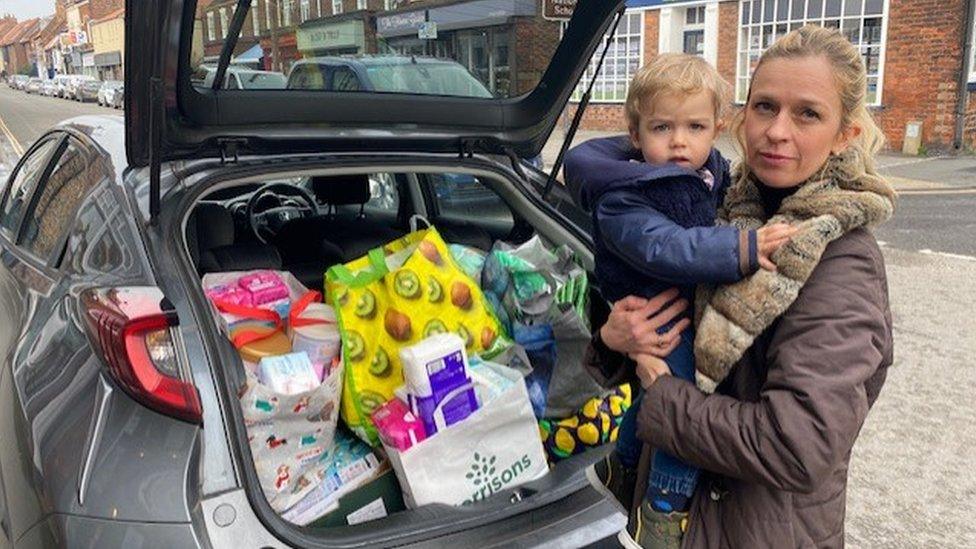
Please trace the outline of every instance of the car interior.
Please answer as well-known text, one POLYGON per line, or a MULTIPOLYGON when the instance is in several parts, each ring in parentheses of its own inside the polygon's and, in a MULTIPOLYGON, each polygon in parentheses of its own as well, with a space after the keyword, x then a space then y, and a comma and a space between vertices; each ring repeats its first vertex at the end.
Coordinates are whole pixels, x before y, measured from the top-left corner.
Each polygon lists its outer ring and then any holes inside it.
POLYGON ((409 232, 412 222, 434 224, 446 242, 465 245, 488 251, 496 239, 518 244, 533 236, 533 228, 513 212, 502 198, 476 177, 464 174, 427 174, 376 173, 372 174, 318 175, 265 184, 247 184, 219 190, 204 197, 193 210, 187 223, 187 244, 198 274, 266 268, 289 271, 307 287, 321 290, 325 271, 333 265, 351 261, 409 232))

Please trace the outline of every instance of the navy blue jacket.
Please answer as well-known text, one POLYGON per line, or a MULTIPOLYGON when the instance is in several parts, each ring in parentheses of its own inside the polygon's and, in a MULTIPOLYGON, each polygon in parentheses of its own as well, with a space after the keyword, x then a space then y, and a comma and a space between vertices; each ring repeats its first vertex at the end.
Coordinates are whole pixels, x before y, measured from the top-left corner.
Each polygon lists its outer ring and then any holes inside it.
POLYGON ((729 226, 714 226, 717 209, 730 183, 729 162, 713 149, 705 166, 713 175, 715 182, 711 190, 696 172, 673 164, 658 166, 646 164, 627 136, 590 140, 568 151, 565 163, 565 180, 581 207, 593 214, 596 251, 596 274, 605 298, 613 302, 630 295, 649 298, 671 287, 679 287, 683 296, 692 300, 695 285, 701 283, 727 283, 736 281, 755 270, 758 264, 755 231, 744 232, 729 226))

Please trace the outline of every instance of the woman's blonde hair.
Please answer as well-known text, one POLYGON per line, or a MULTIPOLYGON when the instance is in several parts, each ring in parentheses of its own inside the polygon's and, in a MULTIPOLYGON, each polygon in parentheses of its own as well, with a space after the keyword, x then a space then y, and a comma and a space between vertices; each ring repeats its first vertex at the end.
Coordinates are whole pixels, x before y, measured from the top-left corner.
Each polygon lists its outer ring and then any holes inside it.
POLYGON ((692 95, 706 90, 712 97, 716 121, 721 120, 731 101, 731 86, 720 75, 715 68, 701 57, 679 53, 665 53, 655 57, 653 61, 640 68, 629 85, 625 105, 629 127, 636 128, 639 124, 642 104, 647 100, 653 101, 663 95, 669 94, 692 95))
MULTIPOLYGON (((861 133, 852 139, 848 147, 851 154, 842 154, 844 165, 840 167, 846 176, 855 180, 866 175, 878 176, 874 157, 884 144, 884 136, 866 106, 867 78, 861 55, 857 48, 837 30, 811 25, 807 25, 791 32, 780 38, 764 52, 752 74, 752 79, 765 62, 774 59, 793 59, 807 57, 825 57, 830 64, 842 105, 842 118, 841 129, 857 126, 861 133)), ((747 106, 733 117, 732 131, 745 159, 745 142, 742 128, 747 106)), ((750 172, 746 161, 741 163, 741 172, 744 177, 750 172)), ((750 80, 750 98, 752 84, 750 80)))

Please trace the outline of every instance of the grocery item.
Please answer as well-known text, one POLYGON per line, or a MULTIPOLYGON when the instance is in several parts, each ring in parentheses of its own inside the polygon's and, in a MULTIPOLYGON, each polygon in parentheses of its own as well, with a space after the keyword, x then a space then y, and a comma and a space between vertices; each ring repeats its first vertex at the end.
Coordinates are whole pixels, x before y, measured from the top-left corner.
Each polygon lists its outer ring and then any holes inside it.
POLYGON ((417 416, 412 413, 404 402, 397 398, 393 398, 372 413, 372 419, 378 431, 381 442, 386 446, 392 447, 402 451, 407 449, 426 438, 426 432, 423 424, 417 416))
MULTIPOLYGON (((240 347, 238 351, 242 358, 245 368, 252 373, 256 373, 258 364, 262 358, 292 353, 291 342, 285 334, 279 331, 274 331, 267 337, 255 340, 240 347)), ((249 326, 245 324, 237 324, 235 329, 256 333, 260 328, 253 326, 249 326)), ((231 331, 231 339, 233 339, 234 330, 231 331)), ((268 325, 264 325, 264 329, 268 329, 268 325)))
MULTIPOLYGON (((481 407, 462 422, 446 428, 403 451, 391 446, 384 447, 403 491, 404 501, 410 509, 433 502, 459 506, 486 499, 496 492, 537 479, 547 473, 548 466, 539 436, 539 430, 520 373, 501 365, 484 363, 484 367, 509 380, 506 388, 494 397, 483 402, 481 407)), ((473 384, 480 384, 486 376, 474 376, 473 384)))
POLYGON ((322 303, 310 303, 298 314, 292 313, 289 320, 288 333, 292 343, 292 347, 295 352, 306 352, 313 364, 330 365, 335 358, 340 355, 341 341, 334 311, 331 307, 322 303))
POLYGON ((316 388, 321 382, 306 352, 297 352, 284 355, 267 357, 262 358, 258 364, 257 373, 258 380, 272 390, 280 394, 291 395, 310 391, 316 388))
POLYGON ((315 487, 300 500, 282 514, 283 519, 299 525, 305 525, 338 508, 338 501, 341 496, 375 478, 382 463, 369 447, 341 430, 336 433, 332 447, 320 456, 314 468, 315 487))
POLYGON ((392 398, 394 390, 405 383, 399 350, 434 335, 448 333, 457 334, 465 344, 467 354, 490 357, 510 346, 511 342, 475 281, 468 277, 457 264, 435 228, 415 232, 371 251, 366 256, 344 265, 333 266, 326 274, 327 301, 335 308, 347 371, 342 402, 342 419, 357 435, 374 445, 380 444, 370 416, 375 409, 392 398))
POLYGON ((285 329, 285 321, 289 316, 293 302, 309 301, 309 292, 291 273, 265 270, 212 273, 205 274, 201 284, 211 302, 218 325, 238 349, 256 341, 270 337, 285 329), (241 291, 250 297, 241 298, 241 291))
POLYGON ((632 404, 632 395, 630 385, 624 384, 614 389, 612 393, 604 397, 591 399, 576 413, 566 418, 554 420, 544 419, 539 422, 542 441, 551 463, 583 452, 588 449, 616 441, 619 427, 625 413, 632 404))
POLYGON ((238 280, 239 286, 246 291, 250 295, 252 304, 258 306, 278 301, 289 298, 289 293, 288 289, 280 275, 272 271, 261 271, 243 276, 238 280))
POLYGON ((401 349, 400 356, 411 409, 422 421, 427 435, 431 436, 439 430, 464 420, 479 407, 467 370, 467 357, 465 351, 465 342, 457 335, 448 333, 433 335, 412 346, 401 349))

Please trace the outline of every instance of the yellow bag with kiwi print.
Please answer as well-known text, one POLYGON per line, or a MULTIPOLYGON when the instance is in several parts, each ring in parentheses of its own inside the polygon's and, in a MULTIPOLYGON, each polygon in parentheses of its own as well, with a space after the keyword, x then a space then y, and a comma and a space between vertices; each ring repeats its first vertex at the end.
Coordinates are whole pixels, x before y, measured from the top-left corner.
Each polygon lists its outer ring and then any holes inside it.
POLYGON ((436 333, 456 332, 467 344, 467 354, 489 359, 512 345, 477 283, 464 273, 434 227, 411 233, 380 248, 373 249, 365 256, 344 265, 335 265, 325 275, 326 292, 336 312, 342 342, 345 373, 341 403, 341 418, 361 438, 375 447, 380 443, 370 416, 374 410, 394 397, 394 390, 405 383, 398 351, 436 333))

